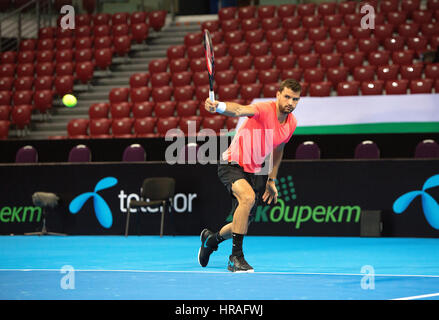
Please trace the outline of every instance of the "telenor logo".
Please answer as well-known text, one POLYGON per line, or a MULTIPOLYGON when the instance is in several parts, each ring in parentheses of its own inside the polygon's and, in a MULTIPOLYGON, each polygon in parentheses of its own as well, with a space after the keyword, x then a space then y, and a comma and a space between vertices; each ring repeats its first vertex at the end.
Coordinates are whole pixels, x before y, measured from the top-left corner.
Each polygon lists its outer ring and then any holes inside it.
POLYGON ((393 211, 398 214, 404 212, 410 204, 417 196, 421 196, 423 209, 426 219, 431 226, 436 229, 439 229, 439 205, 435 199, 431 195, 426 192, 427 189, 439 186, 439 175, 435 175, 426 180, 421 190, 417 190, 409 192, 401 196, 394 202, 393 207, 393 211))
POLYGON ((89 192, 81 194, 71 201, 69 207, 70 213, 74 214, 78 213, 89 198, 93 198, 94 204, 94 208, 96 216, 100 224, 105 228, 110 228, 113 222, 112 213, 107 203, 97 192, 112 187, 118 183, 117 179, 113 177, 106 177, 99 181, 96 185, 93 192, 89 192))

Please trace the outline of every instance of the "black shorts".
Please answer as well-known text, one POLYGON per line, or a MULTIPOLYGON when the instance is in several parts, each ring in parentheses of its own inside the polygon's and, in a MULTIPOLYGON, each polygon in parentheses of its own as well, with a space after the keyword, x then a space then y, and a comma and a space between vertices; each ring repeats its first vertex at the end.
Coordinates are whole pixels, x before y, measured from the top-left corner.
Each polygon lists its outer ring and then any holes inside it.
POLYGON ((224 185, 232 198, 232 207, 231 211, 232 215, 233 215, 238 205, 238 201, 233 194, 232 189, 232 184, 236 181, 240 179, 245 179, 250 185, 255 193, 255 203, 250 213, 249 218, 250 222, 254 220, 257 207, 260 204, 261 198, 265 190, 267 175, 258 175, 251 173, 245 172, 242 167, 237 164, 227 163, 229 164, 218 164, 218 176, 220 180, 224 185))

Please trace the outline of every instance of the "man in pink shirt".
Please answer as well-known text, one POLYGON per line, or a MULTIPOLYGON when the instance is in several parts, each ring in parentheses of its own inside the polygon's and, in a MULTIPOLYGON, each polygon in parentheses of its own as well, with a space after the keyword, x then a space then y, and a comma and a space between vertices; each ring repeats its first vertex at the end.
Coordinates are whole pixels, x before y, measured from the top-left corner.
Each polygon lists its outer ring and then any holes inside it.
POLYGON ((301 86, 295 79, 288 79, 281 82, 275 101, 261 102, 246 106, 230 102, 211 101, 208 97, 205 103, 205 109, 212 113, 217 112, 230 117, 249 117, 238 129, 229 147, 223 154, 218 169, 218 176, 232 197, 232 203, 233 221, 225 226, 215 233, 205 228, 201 233, 201 247, 198 254, 199 263, 203 267, 207 266, 211 252, 217 250, 219 243, 229 238, 233 239, 232 253, 229 258, 228 269, 233 272, 251 272, 255 270, 245 261, 242 247, 243 237, 247 233, 248 225, 252 220, 260 198, 269 204, 276 203, 278 194, 275 183, 285 144, 289 141, 297 125, 297 121, 292 112, 296 107, 300 98, 301 86), (269 172, 265 173, 262 166, 269 155, 272 165, 269 172))

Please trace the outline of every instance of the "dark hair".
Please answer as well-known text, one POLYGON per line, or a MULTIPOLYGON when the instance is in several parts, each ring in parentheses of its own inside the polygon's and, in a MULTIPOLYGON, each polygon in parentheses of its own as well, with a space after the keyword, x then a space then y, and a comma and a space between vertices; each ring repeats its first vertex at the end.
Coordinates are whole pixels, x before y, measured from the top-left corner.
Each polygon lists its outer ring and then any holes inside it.
POLYGON ((297 80, 293 79, 286 79, 280 83, 279 90, 277 91, 282 92, 284 88, 286 88, 290 89, 294 92, 301 92, 302 88, 300 84, 297 80))

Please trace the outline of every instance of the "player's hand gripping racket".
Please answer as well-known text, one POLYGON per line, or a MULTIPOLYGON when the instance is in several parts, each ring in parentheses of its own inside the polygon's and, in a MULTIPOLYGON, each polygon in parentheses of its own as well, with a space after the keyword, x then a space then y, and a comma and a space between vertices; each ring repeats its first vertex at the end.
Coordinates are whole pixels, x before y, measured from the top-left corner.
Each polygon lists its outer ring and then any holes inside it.
POLYGON ((204 31, 204 42, 206 61, 208 74, 209 76, 209 84, 210 88, 209 93, 209 98, 213 103, 215 100, 215 96, 213 88, 214 74, 214 53, 211 39, 209 31, 206 28, 204 31))

